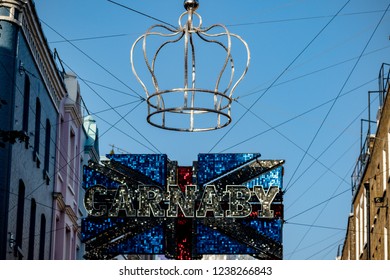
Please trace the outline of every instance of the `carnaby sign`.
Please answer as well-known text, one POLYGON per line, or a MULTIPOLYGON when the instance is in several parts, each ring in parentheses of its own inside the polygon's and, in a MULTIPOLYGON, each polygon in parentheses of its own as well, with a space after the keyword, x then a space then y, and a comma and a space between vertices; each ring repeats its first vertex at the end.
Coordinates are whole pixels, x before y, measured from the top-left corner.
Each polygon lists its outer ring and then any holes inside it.
POLYGON ((283 160, 262 160, 258 153, 239 153, 235 154, 200 154, 192 166, 181 166, 163 154, 149 154, 107 155, 107 160, 97 163, 92 162, 84 168, 83 184, 85 191, 84 202, 87 213, 81 224, 81 233, 86 250, 85 259, 109 259, 121 254, 158 254, 174 259, 198 259, 207 254, 249 254, 259 259, 282 259, 283 199, 283 160))
POLYGON ((86 191, 84 203, 87 211, 90 216, 97 217, 105 216, 112 217, 118 217, 121 211, 125 217, 178 217, 179 208, 186 218, 213 216, 214 217, 245 218, 252 214, 252 203, 261 204, 261 210, 258 211, 257 217, 266 218, 274 218, 274 214, 270 207, 280 189, 272 185, 267 191, 261 186, 255 186, 251 189, 245 186, 226 186, 221 196, 214 185, 207 185, 201 193, 198 187, 193 185, 185 186, 185 192, 183 193, 179 186, 168 186, 168 191, 164 192, 160 188, 153 186, 139 186, 136 190, 123 185, 119 186, 116 190, 110 190, 101 185, 97 185, 90 188, 86 191), (227 210, 223 210, 223 205, 227 205, 227 210))

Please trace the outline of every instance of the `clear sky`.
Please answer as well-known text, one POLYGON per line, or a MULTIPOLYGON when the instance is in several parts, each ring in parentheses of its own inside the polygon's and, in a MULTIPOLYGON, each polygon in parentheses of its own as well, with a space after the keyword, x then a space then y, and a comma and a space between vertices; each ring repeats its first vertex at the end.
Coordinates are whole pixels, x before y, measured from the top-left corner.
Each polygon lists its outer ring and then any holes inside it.
MULTIPOLYGON (((95 116, 100 132, 100 154, 108 153, 114 144, 116 153, 166 153, 171 160, 178 160, 181 165, 191 165, 199 153, 218 152, 260 152, 263 159, 282 159, 286 160, 284 181, 285 199, 284 259, 335 259, 338 247, 343 242, 351 206, 351 174, 359 154, 361 121, 368 118, 368 91, 378 91, 378 74, 382 63, 390 63, 390 14, 386 13, 390 0, 294 0, 289 1, 243 0, 201 0, 198 12, 202 17, 204 28, 218 22, 227 25, 230 31, 239 35, 248 42, 251 52, 251 64, 247 75, 234 94, 238 102, 234 102, 232 108, 233 124, 216 132, 184 133, 162 130, 151 126, 146 122, 147 106, 137 95, 144 96, 144 92, 132 74, 129 57, 130 49, 135 40, 157 21, 104 0, 35 0, 36 8, 51 50, 57 49, 66 70, 75 72, 80 80, 81 92, 87 108, 95 116)), ((182 0, 150 0, 136 1, 116 0, 121 4, 175 26, 181 13, 184 12, 182 0)), ((175 58, 161 59, 160 80, 176 82, 175 58)), ((212 66, 196 73, 199 79, 211 79, 216 70, 212 66)), ((202 50, 198 55, 211 62, 215 55, 202 50)), ((238 54, 234 58, 238 67, 245 59, 245 54, 238 54)), ((374 97, 371 117, 375 119, 378 102, 374 97)), ((176 52, 177 59, 182 60, 183 52, 176 52)))

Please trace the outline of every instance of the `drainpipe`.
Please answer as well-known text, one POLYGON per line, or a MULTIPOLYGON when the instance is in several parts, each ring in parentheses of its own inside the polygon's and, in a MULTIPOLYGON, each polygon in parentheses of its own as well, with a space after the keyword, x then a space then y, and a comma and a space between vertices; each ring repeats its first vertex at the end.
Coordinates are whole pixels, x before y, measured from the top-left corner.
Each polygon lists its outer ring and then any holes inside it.
POLYGON ((367 183, 364 183, 364 185, 366 193, 366 199, 367 203, 366 207, 367 227, 367 258, 368 260, 371 259, 370 233, 370 228, 371 230, 370 223, 370 185, 367 181, 367 183))

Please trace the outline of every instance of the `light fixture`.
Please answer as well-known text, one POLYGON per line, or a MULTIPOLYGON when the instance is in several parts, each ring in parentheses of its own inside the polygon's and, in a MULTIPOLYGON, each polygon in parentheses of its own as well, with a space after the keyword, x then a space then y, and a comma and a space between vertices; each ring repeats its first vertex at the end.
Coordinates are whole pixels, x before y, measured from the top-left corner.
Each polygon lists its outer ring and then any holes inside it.
POLYGON ((225 25, 215 24, 209 27, 202 27, 202 18, 196 11, 199 6, 198 0, 186 0, 183 5, 186 10, 179 18, 177 29, 161 24, 156 24, 151 27, 132 44, 130 55, 130 60, 133 73, 145 92, 148 107, 147 120, 150 124, 162 129, 189 132, 209 131, 222 128, 232 123, 231 108, 233 100, 233 93, 246 74, 249 66, 250 58, 250 51, 246 42, 239 36, 230 32, 225 25), (235 64, 233 57, 233 41, 241 42, 234 50, 246 54, 244 62, 235 64), (135 53, 141 49, 145 64, 137 64, 135 53), (236 68, 241 70, 238 76, 236 68), (139 76, 148 76, 142 79, 139 76))

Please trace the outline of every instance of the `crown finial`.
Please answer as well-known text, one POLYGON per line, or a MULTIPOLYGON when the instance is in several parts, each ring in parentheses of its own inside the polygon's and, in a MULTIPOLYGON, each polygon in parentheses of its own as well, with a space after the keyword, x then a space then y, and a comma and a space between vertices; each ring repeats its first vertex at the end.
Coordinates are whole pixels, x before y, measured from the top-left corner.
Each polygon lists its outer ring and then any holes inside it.
POLYGON ((195 0, 185 0, 184 3, 184 7, 187 11, 191 10, 194 11, 198 9, 199 5, 199 1, 195 0))

